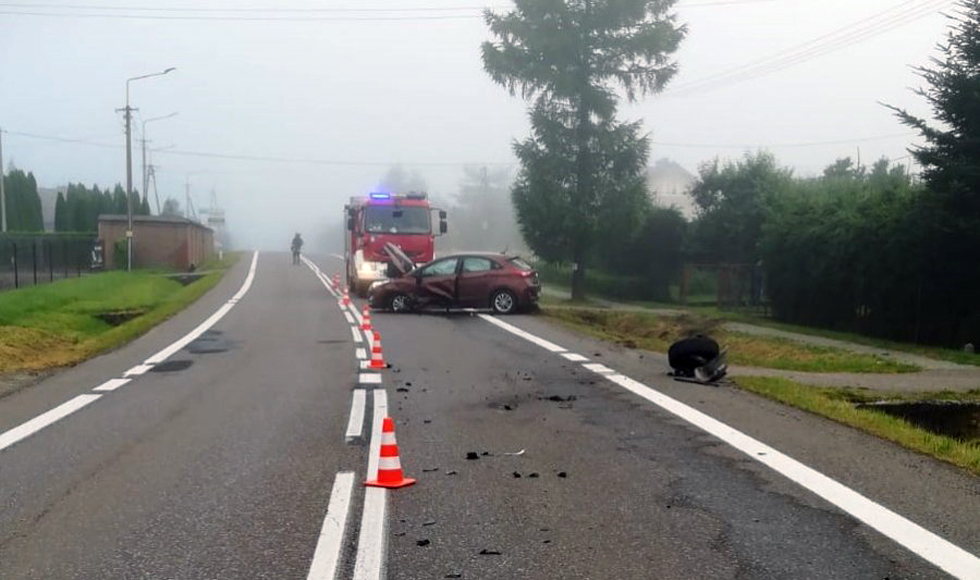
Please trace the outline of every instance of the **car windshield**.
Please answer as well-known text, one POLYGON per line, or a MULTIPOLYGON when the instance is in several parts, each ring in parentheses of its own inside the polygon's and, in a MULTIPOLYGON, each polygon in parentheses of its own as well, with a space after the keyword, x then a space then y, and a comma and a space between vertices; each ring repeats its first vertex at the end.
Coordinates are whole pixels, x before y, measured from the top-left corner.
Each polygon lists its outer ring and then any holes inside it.
POLYGON ((369 206, 365 213, 365 231, 372 233, 409 234, 427 234, 431 232, 430 214, 428 209, 423 207, 383 206, 369 206))

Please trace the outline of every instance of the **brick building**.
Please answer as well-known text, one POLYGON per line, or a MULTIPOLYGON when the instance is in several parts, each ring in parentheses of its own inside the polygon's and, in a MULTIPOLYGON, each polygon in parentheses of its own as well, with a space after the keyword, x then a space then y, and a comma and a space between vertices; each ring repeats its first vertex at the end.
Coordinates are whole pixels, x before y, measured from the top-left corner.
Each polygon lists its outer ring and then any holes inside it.
MULTIPOLYGON (((133 266, 142 268, 153 267, 171 268, 180 271, 188 271, 191 266, 198 267, 214 254, 213 230, 199 223, 182 217, 158 216, 134 216, 133 266)), ((105 268, 125 267, 125 264, 115 264, 116 256, 113 249, 116 242, 125 240, 127 225, 127 215, 99 215, 98 234, 105 247, 105 268)))

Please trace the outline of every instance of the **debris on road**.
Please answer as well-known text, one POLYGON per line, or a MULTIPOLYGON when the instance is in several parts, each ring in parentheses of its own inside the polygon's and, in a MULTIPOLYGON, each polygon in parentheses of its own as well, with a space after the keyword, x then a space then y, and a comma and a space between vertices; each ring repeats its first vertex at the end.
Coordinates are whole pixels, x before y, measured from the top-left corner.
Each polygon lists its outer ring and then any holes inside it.
POLYGON ((522 476, 522 474, 520 472, 514 471, 512 474, 514 478, 521 478, 522 476))
POLYGON ((450 470, 446 472, 447 477, 448 476, 456 475, 459 473, 455 470, 450 470))
POLYGON ((476 460, 480 459, 478 453, 471 451, 472 452, 467 452, 466 457, 467 460, 476 460))
POLYGON ((567 478, 567 472, 561 471, 562 472, 558 472, 557 476, 560 478, 567 478))
POLYGON ((545 400, 555 402, 569 402, 577 400, 578 397, 575 395, 568 395, 565 397, 558 395, 553 395, 546 397, 538 397, 538 400, 545 400))
POLYGON ((526 450, 527 449, 522 449, 516 452, 506 452, 502 453, 502 455, 507 456, 520 456, 525 454, 526 450))
POLYGON ((501 551, 484 549, 479 552, 479 555, 501 555, 501 551))
POLYGON ((434 525, 437 523, 436 520, 427 520, 422 523, 422 526, 429 526, 434 525))
POLYGON ((540 477, 538 473, 537 472, 533 472, 527 477, 532 478, 538 478, 540 477))
POLYGON ((416 545, 420 547, 422 547, 430 545, 431 541, 427 539, 423 539, 421 540, 417 540, 416 545))

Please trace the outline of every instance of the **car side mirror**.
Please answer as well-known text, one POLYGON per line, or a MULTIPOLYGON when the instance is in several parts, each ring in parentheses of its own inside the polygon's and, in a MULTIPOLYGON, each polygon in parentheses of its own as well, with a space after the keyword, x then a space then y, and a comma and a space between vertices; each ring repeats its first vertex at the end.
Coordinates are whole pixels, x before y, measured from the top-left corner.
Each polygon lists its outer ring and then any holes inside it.
MULTIPOLYGON (((440 221, 440 227, 439 225, 440 233, 441 234, 446 234, 448 230, 447 222, 445 221, 440 221)), ((441 212, 444 213, 446 212, 441 212)))

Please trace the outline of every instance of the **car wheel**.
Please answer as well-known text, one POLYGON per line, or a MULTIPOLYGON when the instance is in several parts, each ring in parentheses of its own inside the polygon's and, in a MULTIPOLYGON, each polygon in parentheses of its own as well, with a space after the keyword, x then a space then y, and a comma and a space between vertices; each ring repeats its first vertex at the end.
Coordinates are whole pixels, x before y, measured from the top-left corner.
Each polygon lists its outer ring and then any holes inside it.
POLYGON ((405 294, 399 293, 393 296, 390 301, 390 307, 393 312, 407 312, 412 309, 410 297, 405 294))
POLYGON ((493 311, 498 314, 510 314, 516 311, 517 307, 517 299, 515 294, 509 290, 503 289, 493 293, 491 297, 490 304, 493 311))

